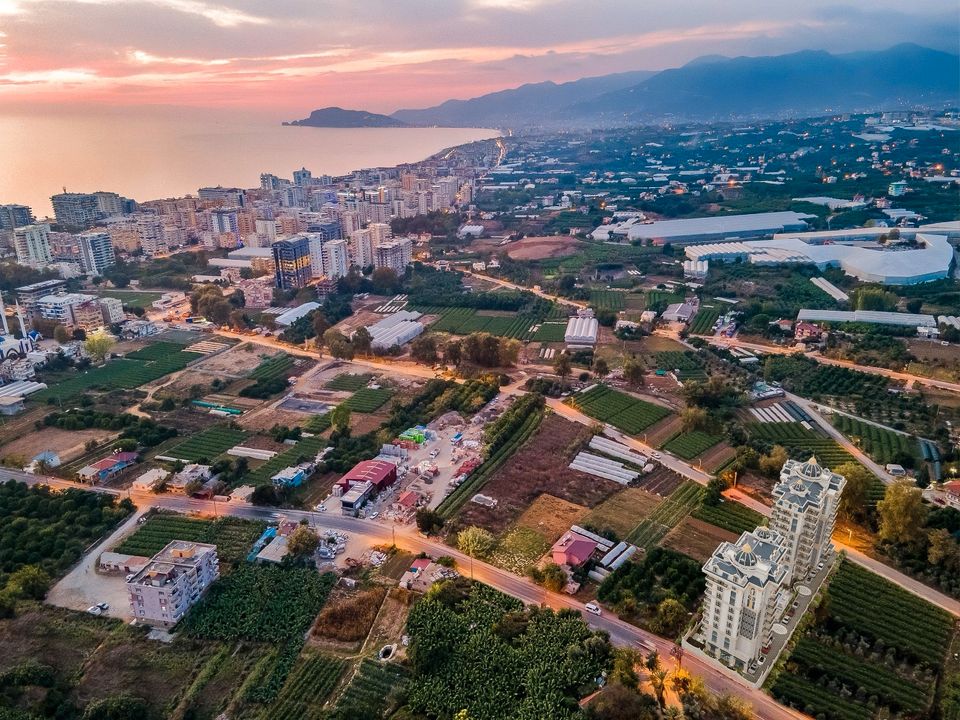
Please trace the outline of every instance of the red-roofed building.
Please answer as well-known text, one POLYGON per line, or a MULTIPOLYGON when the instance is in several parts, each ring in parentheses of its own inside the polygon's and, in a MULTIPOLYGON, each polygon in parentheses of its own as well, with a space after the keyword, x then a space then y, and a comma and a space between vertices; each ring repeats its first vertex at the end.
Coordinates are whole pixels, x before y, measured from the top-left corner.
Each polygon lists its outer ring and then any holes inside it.
POLYGON ((947 502, 954 508, 960 508, 960 481, 949 481, 941 485, 941 488, 946 495, 947 502))
POLYGON ((574 567, 581 565, 591 557, 597 548, 597 542, 569 530, 551 548, 552 559, 556 564, 574 567))
POLYGON ((393 463, 379 460, 367 460, 358 463, 338 480, 337 484, 345 491, 353 485, 370 481, 378 492, 382 490, 395 482, 397 478, 397 468, 393 463))
POLYGON ((135 463, 138 456, 136 452, 120 452, 86 466, 78 471, 78 477, 81 481, 102 482, 129 466, 135 463))
POLYGON ((823 331, 817 325, 807 322, 801 321, 796 323, 794 330, 794 336, 796 340, 820 340, 823 331))

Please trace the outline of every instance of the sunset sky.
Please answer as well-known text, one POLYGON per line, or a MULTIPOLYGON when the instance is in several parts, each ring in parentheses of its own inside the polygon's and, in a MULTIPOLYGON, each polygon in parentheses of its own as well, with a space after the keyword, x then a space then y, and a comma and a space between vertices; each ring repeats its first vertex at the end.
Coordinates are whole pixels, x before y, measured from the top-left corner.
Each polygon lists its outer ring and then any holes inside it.
POLYGON ((328 104, 388 113, 401 107, 422 107, 454 97, 464 98, 533 81, 562 81, 617 71, 673 67, 703 54, 766 55, 811 48, 839 52, 878 49, 906 41, 955 52, 958 39, 957 0, 884 0, 839 4, 834 1, 683 0, 667 3, 621 0, 0 0, 0 107, 108 105, 122 107, 157 104, 244 108, 293 117, 328 104))

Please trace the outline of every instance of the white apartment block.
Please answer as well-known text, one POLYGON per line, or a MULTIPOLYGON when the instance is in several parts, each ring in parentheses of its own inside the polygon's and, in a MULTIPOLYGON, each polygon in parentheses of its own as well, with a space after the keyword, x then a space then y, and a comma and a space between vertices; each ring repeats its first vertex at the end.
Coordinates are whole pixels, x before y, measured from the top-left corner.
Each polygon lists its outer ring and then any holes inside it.
POLYGON ((366 229, 370 231, 372 242, 376 245, 385 242, 392 237, 392 230, 388 222, 371 222, 366 229))
POLYGON ((80 261, 82 269, 88 274, 98 276, 102 274, 105 269, 115 264, 115 257, 113 245, 109 233, 96 231, 84 233, 75 236, 80 250, 80 261))
POLYGON ((723 542, 703 566, 707 582, 700 630, 707 650, 726 664, 740 670, 755 662, 763 646, 771 641, 773 624, 786 608, 788 597, 786 590, 788 570, 785 564, 785 550, 780 536, 768 528, 760 527, 752 532, 744 532, 735 543, 723 542))
POLYGON ((136 217, 135 226, 137 235, 144 254, 150 257, 167 252, 168 248, 163 224, 157 216, 148 214, 141 214, 136 217))
POLYGON ((147 625, 169 627, 176 625, 202 596, 209 586, 220 577, 216 545, 174 540, 153 557, 147 565, 127 581, 126 585, 131 609, 136 620, 147 625))
POLYGON ((407 266, 412 261, 413 244, 410 238, 400 238, 399 239, 383 242, 377 245, 375 249, 374 265, 378 268, 385 267, 392 269, 399 276, 403 275, 407 266))
POLYGON ((122 322, 125 318, 125 314, 123 310, 122 303, 119 299, 107 297, 99 298, 99 303, 103 318, 104 323, 108 325, 122 322))
POLYGON ((314 278, 322 277, 326 275, 324 260, 324 253, 323 249, 326 241, 323 234, 319 233, 303 233, 302 235, 307 238, 309 243, 311 272, 314 278))
POLYGON ((790 572, 788 582, 805 579, 811 571, 816 571, 817 566, 832 547, 830 540, 834 526, 840 497, 846 482, 844 477, 820 466, 814 456, 804 463, 788 459, 782 468, 779 482, 773 489, 774 504, 769 526, 784 538, 785 560, 790 572))
POLYGON ((372 232, 368 229, 355 230, 350 236, 352 264, 356 265, 362 268, 368 267, 374 263, 374 244, 372 238, 372 232))
POLYGON ((52 262, 52 257, 49 239, 50 224, 35 224, 14 228, 14 243, 18 264, 38 269, 45 267, 52 262))
POLYGON ((326 273, 329 278, 334 279, 347 275, 350 266, 348 245, 346 240, 341 239, 329 241, 323 245, 323 266, 326 273))

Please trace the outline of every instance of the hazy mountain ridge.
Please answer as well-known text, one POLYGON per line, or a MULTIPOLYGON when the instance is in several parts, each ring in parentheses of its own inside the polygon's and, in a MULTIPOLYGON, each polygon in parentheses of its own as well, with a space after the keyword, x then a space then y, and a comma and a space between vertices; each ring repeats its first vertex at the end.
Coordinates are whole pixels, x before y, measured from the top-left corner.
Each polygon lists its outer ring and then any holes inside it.
POLYGON ((358 110, 349 110, 333 106, 312 111, 308 118, 288 122, 283 124, 296 126, 350 128, 371 127, 403 127, 407 124, 390 116, 358 110))

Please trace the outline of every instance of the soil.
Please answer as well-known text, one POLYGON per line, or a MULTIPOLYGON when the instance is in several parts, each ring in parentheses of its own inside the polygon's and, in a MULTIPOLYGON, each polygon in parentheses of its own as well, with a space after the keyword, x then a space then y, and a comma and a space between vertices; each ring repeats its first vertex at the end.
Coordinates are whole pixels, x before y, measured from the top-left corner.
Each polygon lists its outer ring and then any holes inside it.
POLYGON ((21 456, 28 462, 34 457, 42 452, 49 450, 58 454, 62 462, 67 462, 83 454, 85 443, 92 439, 99 442, 117 435, 114 431, 95 429, 71 431, 51 427, 47 427, 39 431, 33 432, 0 447, 0 457, 12 456, 21 456))
POLYGON ((507 253, 511 259, 520 260, 536 260, 559 257, 563 257, 575 254, 583 243, 579 240, 570 236, 539 236, 537 237, 527 237, 510 244, 507 253))
POLYGON ((520 517, 517 522, 517 526, 533 529, 542 535, 548 542, 553 543, 574 524, 578 523, 588 511, 586 507, 555 497, 549 494, 541 494, 520 517))
POLYGON ((468 501, 457 517, 459 526, 479 525, 497 534, 504 530, 531 505, 538 496, 545 493, 581 506, 593 507, 622 487, 617 483, 569 469, 569 462, 588 440, 591 434, 588 428, 555 415, 547 415, 536 433, 504 466, 502 466, 479 492, 498 500, 498 505, 491 509, 468 501))
POLYGON ((625 488, 623 491, 614 495, 596 507, 584 518, 583 522, 600 530, 610 529, 620 537, 625 537, 638 525, 640 521, 648 516, 662 500, 659 496, 638 488, 625 488))
POLYGON ((723 542, 731 542, 737 539, 737 535, 731 532, 696 519, 688 517, 672 530, 663 541, 661 545, 685 554, 700 562, 704 561, 713 554, 719 544, 723 542))

